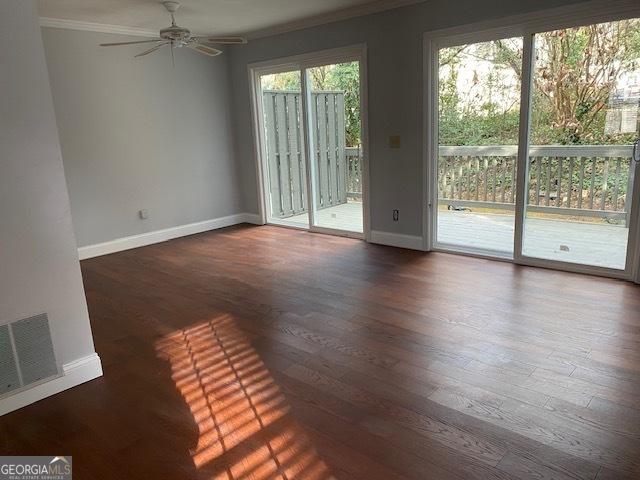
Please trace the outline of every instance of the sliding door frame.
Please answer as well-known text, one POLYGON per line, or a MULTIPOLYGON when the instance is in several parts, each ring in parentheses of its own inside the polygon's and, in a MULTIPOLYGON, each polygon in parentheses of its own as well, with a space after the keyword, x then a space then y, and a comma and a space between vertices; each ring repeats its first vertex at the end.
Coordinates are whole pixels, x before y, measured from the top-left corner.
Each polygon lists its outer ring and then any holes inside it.
POLYGON ((368 119, 367 55, 366 43, 348 46, 248 64, 249 86, 250 90, 257 183, 259 199, 259 211, 262 224, 270 224, 341 236, 370 239, 369 147, 368 119), (310 113, 309 105, 311 94, 307 84, 307 69, 330 64, 350 62, 359 61, 361 134, 362 148, 363 233, 346 231, 322 227, 314 225, 315 199, 315 184, 312 177, 315 173, 312 162, 313 140, 309 135, 310 113), (261 76, 291 71, 300 71, 302 104, 302 122, 306 164, 308 173, 306 177, 309 221, 308 228, 295 226, 291 224, 268 218, 269 207, 268 202, 268 175, 266 169, 267 152, 265 134, 262 127, 263 111, 261 97, 261 76))
MULTIPOLYGON (((444 251, 513 262, 519 264, 640 281, 640 253, 637 248, 640 235, 639 209, 636 201, 631 210, 625 270, 621 270, 524 256, 522 250, 526 206, 525 201, 528 184, 528 163, 531 99, 531 89, 535 48, 534 43, 535 34, 559 29, 640 17, 640 4, 635 0, 607 1, 597 0, 591 2, 467 25, 425 33, 423 37, 423 93, 424 97, 423 120, 423 189, 424 193, 423 210, 423 242, 425 250, 444 251), (523 57, 517 171, 514 246, 513 257, 486 250, 447 246, 446 251, 436 243, 438 196, 437 186, 438 136, 438 80, 439 70, 438 53, 441 48, 469 43, 475 43, 511 37, 523 37, 523 57)), ((633 191, 634 198, 640 198, 640 181, 635 181, 633 191)), ((635 178, 640 178, 640 166, 636 163, 634 167, 636 172, 635 178)))
POLYGON ((423 233, 425 237, 425 250, 445 251, 501 260, 513 260, 513 256, 509 253, 480 248, 473 248, 448 244, 438 244, 437 239, 437 226, 438 192, 436 185, 438 175, 439 121, 438 109, 439 85, 439 57, 438 53, 440 49, 464 44, 485 42, 499 39, 523 36, 520 29, 516 27, 500 27, 454 34, 425 35, 424 40, 425 64, 424 87, 426 102, 426 115, 424 121, 426 137, 425 144, 425 162, 426 170, 423 176, 425 183, 424 187, 427 197, 425 215, 427 219, 423 233))

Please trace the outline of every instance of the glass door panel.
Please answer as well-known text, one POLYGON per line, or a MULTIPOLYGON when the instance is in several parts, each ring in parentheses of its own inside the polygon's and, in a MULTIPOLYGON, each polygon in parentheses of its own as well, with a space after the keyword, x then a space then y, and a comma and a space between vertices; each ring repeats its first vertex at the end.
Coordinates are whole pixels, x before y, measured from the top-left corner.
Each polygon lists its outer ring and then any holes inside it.
POLYGON ((309 222, 306 173, 306 166, 302 117, 303 104, 301 90, 301 75, 299 70, 263 75, 260 78, 262 108, 261 127, 263 131, 266 157, 265 174, 265 189, 267 208, 267 222, 309 228, 309 222))
POLYGON ((634 166, 632 159, 632 145, 638 134, 640 87, 640 50, 638 43, 640 24, 638 19, 625 20, 535 34, 529 149, 522 250, 523 256, 622 270, 626 265, 634 166))
POLYGON ((515 214, 516 170, 518 143, 522 55, 522 37, 497 40, 440 48, 438 60, 438 136, 436 234, 436 243, 440 248, 455 247, 504 256, 513 256, 515 214))
POLYGON ((362 192, 363 178, 361 136, 360 67, 358 60, 352 62, 329 64, 306 69, 309 112, 308 117, 312 175, 311 175, 314 212, 314 226, 334 230, 363 233, 363 215, 362 192))

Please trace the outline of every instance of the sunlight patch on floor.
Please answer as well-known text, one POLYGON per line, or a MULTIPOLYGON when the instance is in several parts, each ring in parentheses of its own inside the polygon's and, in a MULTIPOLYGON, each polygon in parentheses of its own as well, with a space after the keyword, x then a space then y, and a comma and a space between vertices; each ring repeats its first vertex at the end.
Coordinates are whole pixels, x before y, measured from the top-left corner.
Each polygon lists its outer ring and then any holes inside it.
POLYGON ((307 436, 288 413, 290 409, 283 395, 259 356, 228 314, 215 319, 169 334, 155 344, 158 355, 169 361, 176 387, 188 405, 199 432, 197 444, 191 449, 190 454, 197 469, 212 474, 211 478, 234 480, 249 478, 257 480, 277 478, 287 479, 300 478, 321 480, 332 477, 327 466, 320 458, 307 436))

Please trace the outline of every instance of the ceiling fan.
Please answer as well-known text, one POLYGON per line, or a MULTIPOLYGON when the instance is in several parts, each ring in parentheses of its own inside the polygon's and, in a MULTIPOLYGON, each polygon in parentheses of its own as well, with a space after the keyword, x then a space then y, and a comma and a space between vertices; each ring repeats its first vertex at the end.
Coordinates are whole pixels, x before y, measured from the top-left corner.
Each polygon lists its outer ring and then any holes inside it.
POLYGON ((186 47, 210 56, 214 56, 219 55, 222 51, 209 45, 212 44, 246 44, 247 40, 243 37, 235 36, 218 37, 212 36, 196 36, 191 33, 189 29, 177 25, 174 16, 181 4, 175 1, 163 1, 162 3, 169 13, 171 17, 171 26, 161 29, 158 38, 149 40, 100 44, 100 46, 117 46, 150 43, 155 43, 156 45, 134 56, 139 57, 144 56, 156 51, 165 46, 170 46, 173 59, 173 52, 174 48, 186 47))

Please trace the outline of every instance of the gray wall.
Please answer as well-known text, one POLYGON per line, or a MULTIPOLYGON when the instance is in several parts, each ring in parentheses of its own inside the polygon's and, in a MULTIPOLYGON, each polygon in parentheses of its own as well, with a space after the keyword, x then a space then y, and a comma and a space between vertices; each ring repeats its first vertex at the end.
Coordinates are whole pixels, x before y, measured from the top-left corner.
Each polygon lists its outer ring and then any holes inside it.
POLYGON ((421 137, 422 33, 427 31, 577 2, 579 0, 539 0, 534 2, 526 0, 432 0, 420 4, 253 41, 247 45, 234 47, 232 53, 233 110, 236 135, 236 156, 241 165, 245 211, 258 213, 258 204, 247 68, 249 63, 365 42, 368 49, 369 125, 370 143, 370 202, 373 230, 413 235, 422 235, 421 207, 422 203, 422 148, 421 137), (388 136, 400 134, 403 146, 399 149, 388 149, 388 136), (392 209, 400 209, 400 222, 392 222, 392 209))
POLYGON ((0 324, 42 312, 48 312, 57 360, 63 364, 94 352, 72 224, 55 119, 35 4, 34 0, 3 0, 0 4, 0 324))
POLYGON ((168 49, 137 59, 132 56, 144 50, 145 46, 101 48, 98 43, 141 39, 114 35, 43 27, 43 36, 71 204, 74 227, 79 246, 89 245, 136 234, 225 216, 242 212, 243 202, 238 180, 238 170, 233 157, 233 143, 230 119, 228 53, 212 58, 184 49, 176 52, 176 69, 172 68, 168 49), (145 221, 138 218, 139 209, 149 209, 149 218, 145 221))

